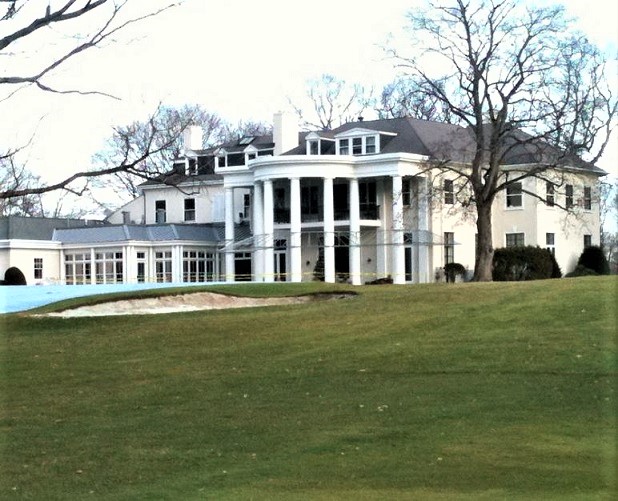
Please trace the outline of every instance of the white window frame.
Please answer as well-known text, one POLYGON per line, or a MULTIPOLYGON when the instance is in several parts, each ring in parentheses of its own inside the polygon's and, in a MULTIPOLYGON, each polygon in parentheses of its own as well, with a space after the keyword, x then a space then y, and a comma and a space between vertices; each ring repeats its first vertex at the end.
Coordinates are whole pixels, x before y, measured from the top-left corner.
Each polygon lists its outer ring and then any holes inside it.
POLYGON ((155 279, 157 283, 167 283, 172 282, 172 250, 156 250, 155 253, 154 266, 155 264, 155 279))
POLYGON ((583 189, 582 205, 583 209, 587 211, 591 211, 592 209, 592 188, 589 186, 584 186, 583 189))
POLYGON ((549 251, 555 256, 555 233, 551 232, 546 232, 545 242, 546 244, 546 249, 549 251))
POLYGON ((187 222, 194 222, 196 219, 196 199, 194 198, 185 198, 184 201, 184 221, 187 222), (193 208, 187 208, 187 203, 191 200, 193 204, 193 208))
POLYGON ((555 205, 555 200, 556 192, 554 183, 550 182, 551 181, 546 181, 546 185, 545 190, 546 194, 545 197, 545 203, 547 207, 554 207, 555 205))
POLYGON ((518 210, 523 209, 524 205, 524 200, 523 185, 521 181, 507 185, 505 191, 505 208, 508 210, 518 210), (513 199, 517 199, 518 196, 519 200, 519 205, 508 205, 513 199), (514 188, 519 185, 519 193, 509 193, 509 190, 514 188))
POLYGON ((508 248, 517 247, 526 245, 525 240, 525 233, 523 232, 510 232, 505 234, 505 247, 508 248), (509 245, 509 237, 513 235, 516 240, 519 235, 523 236, 522 237, 522 244, 516 243, 513 245, 509 245))
POLYGON ((455 201, 455 196, 454 181, 450 179, 444 179, 443 183, 444 197, 444 205, 454 205, 455 201))
POLYGON ((346 137, 337 139, 336 148, 337 155, 353 155, 355 156, 380 153, 380 147, 379 133, 374 134, 368 134, 346 137), (367 151, 367 138, 372 138, 374 143, 369 145, 373 151, 367 151), (356 153, 354 152, 355 148, 359 148, 356 153), (357 144, 359 140, 361 144, 357 144))
POLYGON ((34 279, 38 280, 43 278, 43 258, 34 258, 33 261, 33 273, 34 279))

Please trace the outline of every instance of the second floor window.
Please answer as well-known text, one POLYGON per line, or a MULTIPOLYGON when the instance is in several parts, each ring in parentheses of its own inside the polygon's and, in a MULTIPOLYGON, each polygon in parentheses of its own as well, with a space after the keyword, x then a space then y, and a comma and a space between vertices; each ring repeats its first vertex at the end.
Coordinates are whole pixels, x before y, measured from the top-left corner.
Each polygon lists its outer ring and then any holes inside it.
POLYGON ((410 178, 403 178, 402 183, 402 202, 403 206, 411 206, 412 198, 412 183, 410 178))
POLYGON ((164 200, 159 200, 155 201, 155 222, 158 223, 165 223, 166 221, 166 201, 164 200))
POLYGON ((195 221, 196 212, 195 209, 195 199, 190 198, 192 199, 185 199, 184 202, 184 220, 187 221, 195 221))
POLYGON ((444 232, 444 264, 454 263, 454 247, 455 243, 454 236, 454 232, 444 232))
POLYGON ((546 182, 546 205, 552 207, 554 206, 555 202, 555 189, 554 184, 550 182, 546 182))
POLYGON ((565 188, 565 206, 568 210, 568 208, 572 208, 574 204, 573 197, 573 186, 571 185, 566 185, 565 188))
POLYGON ((342 139, 340 140, 339 141, 339 154, 342 155, 348 155, 349 153, 349 139, 342 139))
POLYGON ((454 204, 454 200, 455 196, 454 191, 454 184, 452 180, 444 180, 444 203, 450 205, 454 204))
POLYGON ((507 186, 506 191, 506 208, 518 208, 522 207, 522 200, 523 196, 522 189, 522 185, 519 181, 511 184, 507 186))
POLYGON ((583 206, 584 210, 591 210, 592 206, 592 196, 591 187, 584 187, 583 206))

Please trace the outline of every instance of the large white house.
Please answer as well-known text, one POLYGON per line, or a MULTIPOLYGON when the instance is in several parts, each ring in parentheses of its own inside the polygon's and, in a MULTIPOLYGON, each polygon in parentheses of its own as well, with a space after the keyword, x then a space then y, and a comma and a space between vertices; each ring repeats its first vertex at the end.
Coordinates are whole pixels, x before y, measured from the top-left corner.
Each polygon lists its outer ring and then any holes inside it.
MULTIPOLYGON (((40 245, 41 256, 50 256, 36 272, 35 263, 19 262, 28 279, 62 283, 258 281, 348 281, 355 285, 390 276, 394 283, 419 283, 443 280, 443 265, 454 261, 473 271, 476 229, 473 210, 460 204, 462 187, 456 174, 428 168, 432 161, 448 158, 449 165, 466 170, 475 149, 470 131, 460 126, 407 118, 351 122, 329 131, 299 133, 294 118, 278 112, 274 118, 273 135, 255 137, 251 136, 207 150, 200 149, 201 135, 198 128, 189 128, 185 135, 185 156, 174 164, 170 176, 142 184, 140 196, 109 217, 105 226, 57 227, 49 242, 40 245)), ((575 158, 546 174, 543 179, 529 178, 511 186, 496 201, 493 214, 494 247, 533 245, 551 249, 564 273, 572 270, 585 245, 599 244, 599 211, 597 189, 602 170, 575 158)), ((515 176, 544 160, 534 152, 524 146, 513 149, 504 162, 504 173, 515 176)), ((10 241, 0 236, 0 266, 10 265, 13 260, 1 258, 10 241)), ((27 259, 36 260, 30 249, 27 259)))

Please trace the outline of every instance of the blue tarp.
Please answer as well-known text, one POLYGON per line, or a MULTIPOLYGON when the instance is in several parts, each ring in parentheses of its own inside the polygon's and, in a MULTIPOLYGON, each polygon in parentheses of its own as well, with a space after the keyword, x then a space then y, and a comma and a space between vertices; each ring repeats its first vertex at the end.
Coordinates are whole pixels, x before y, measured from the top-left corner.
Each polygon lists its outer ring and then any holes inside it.
POLYGON ((192 285, 212 285, 212 283, 196 283, 192 284, 186 283, 141 283, 139 284, 79 285, 52 285, 30 286, 0 286, 0 314, 24 311, 63 300, 78 297, 119 292, 142 290, 170 287, 184 287, 192 285))

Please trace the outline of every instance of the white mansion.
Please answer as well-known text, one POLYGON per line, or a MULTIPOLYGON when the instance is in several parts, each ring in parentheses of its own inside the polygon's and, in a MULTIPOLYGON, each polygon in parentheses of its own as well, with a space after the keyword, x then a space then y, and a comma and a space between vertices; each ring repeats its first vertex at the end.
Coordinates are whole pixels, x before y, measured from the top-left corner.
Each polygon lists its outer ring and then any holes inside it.
MULTIPOLYGON (((456 176, 428 170, 428 161, 439 159, 447 149, 450 164, 465 169, 475 151, 469 131, 459 126, 406 118, 347 123, 333 130, 299 133, 295 121, 288 115, 276 113, 272 135, 246 138, 206 150, 201 149, 201 130, 191 126, 185 133, 185 153, 164 180, 143 183, 140 196, 102 222, 90 224, 80 221, 0 218, 0 280, 8 266, 19 266, 30 283, 203 282, 249 280, 260 282, 323 280, 327 282, 348 281, 354 285, 390 276, 394 283, 418 283, 442 280, 444 264, 455 261, 473 270, 476 228, 473 215, 458 203, 459 185, 456 176)), ((598 179, 605 172, 576 158, 544 179, 528 178, 511 186, 495 202, 493 217, 494 247, 532 245, 550 248, 564 273, 572 270, 584 246, 599 243, 598 179)), ((504 165, 505 172, 519 173, 540 161, 523 146, 512 150, 504 165)))

